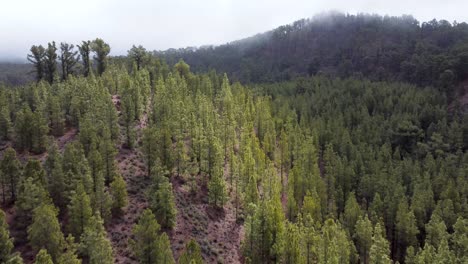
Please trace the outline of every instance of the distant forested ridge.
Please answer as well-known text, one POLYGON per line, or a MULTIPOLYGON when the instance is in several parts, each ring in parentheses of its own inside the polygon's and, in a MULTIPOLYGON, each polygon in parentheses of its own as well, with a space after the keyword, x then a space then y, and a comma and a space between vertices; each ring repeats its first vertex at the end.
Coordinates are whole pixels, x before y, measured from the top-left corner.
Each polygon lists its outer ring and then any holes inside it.
POLYGON ((395 80, 408 82, 422 86, 431 85, 449 88, 455 83, 468 77, 468 24, 455 22, 451 23, 445 20, 420 23, 411 16, 394 17, 362 14, 352 15, 334 13, 301 20, 252 37, 219 46, 209 46, 198 48, 174 49, 155 53, 164 57, 172 65, 181 58, 189 64, 195 72, 215 69, 220 72, 227 72, 232 79, 247 82, 270 82, 291 79, 296 76, 311 75, 318 73, 323 73, 338 77, 363 76, 372 80, 395 80))

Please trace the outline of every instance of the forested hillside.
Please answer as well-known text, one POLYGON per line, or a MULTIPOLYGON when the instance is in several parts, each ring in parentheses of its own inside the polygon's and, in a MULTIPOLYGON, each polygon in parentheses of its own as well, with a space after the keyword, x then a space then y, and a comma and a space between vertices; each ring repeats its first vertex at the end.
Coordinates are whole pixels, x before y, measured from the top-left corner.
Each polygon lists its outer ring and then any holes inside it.
MULTIPOLYGON (((0 84, 0 263, 106 264, 111 263, 405 263, 468 263, 468 117, 457 100, 450 100, 451 90, 444 89, 465 78, 464 53, 456 53, 464 38, 465 24, 447 25, 447 32, 461 32, 442 48, 431 50, 427 58, 442 58, 455 63, 413 80, 407 79, 400 68, 393 70, 378 57, 370 58, 371 69, 367 74, 362 67, 351 66, 352 72, 336 76, 344 55, 324 55, 317 64, 291 56, 292 75, 285 77, 282 71, 258 70, 259 79, 246 78, 249 84, 231 81, 230 71, 236 80, 244 78, 239 73, 247 69, 227 59, 213 72, 199 65, 213 57, 200 51, 192 53, 198 74, 183 59, 172 64, 141 47, 132 46, 127 56, 109 58, 111 46, 100 38, 75 45, 64 43, 32 46, 28 58, 32 65, 36 82, 18 86, 0 84), (452 71, 451 83, 443 87, 438 70, 452 71), (376 75, 380 66, 387 77, 376 75), (294 78, 304 71, 312 75, 294 78)), ((424 29, 410 18, 348 17, 337 15, 327 22, 336 29, 355 26, 364 32, 368 21, 381 26, 410 24, 419 30, 424 29)), ((397 29, 395 35, 354 43, 356 51, 384 54, 387 46, 402 42, 397 29), (366 48, 380 42, 379 52, 366 48)), ((299 31, 290 30, 284 42, 274 41, 275 45, 301 43, 290 37, 308 28, 315 33, 317 22, 304 22, 299 31)), ((254 63, 281 63, 257 50, 254 63)), ((317 38, 317 45, 322 46, 329 37, 317 38)), ((271 54, 290 55, 281 48, 271 54)), ((337 41, 337 45, 352 45, 346 41, 337 41)), ((210 51, 216 53, 228 45, 210 51)))
POLYGON ((164 57, 171 64, 182 58, 197 71, 206 71, 212 69, 222 72, 227 72, 233 79, 245 82, 270 82, 288 80, 298 76, 312 75, 322 73, 336 77, 365 77, 372 80, 403 81, 423 86, 430 85, 438 85, 447 89, 453 88, 453 84, 468 77, 468 24, 443 20, 439 21, 420 22, 410 16, 395 17, 363 14, 349 15, 338 13, 328 13, 309 19, 303 19, 256 36, 219 46, 207 46, 198 48, 174 49, 155 53, 164 57))

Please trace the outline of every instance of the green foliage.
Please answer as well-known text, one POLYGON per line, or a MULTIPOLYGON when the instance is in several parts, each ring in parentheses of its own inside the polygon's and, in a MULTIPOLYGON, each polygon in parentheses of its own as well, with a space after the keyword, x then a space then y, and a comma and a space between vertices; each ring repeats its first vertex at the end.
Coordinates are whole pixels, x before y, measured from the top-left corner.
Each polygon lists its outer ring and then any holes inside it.
POLYGON ((60 48, 61 52, 60 56, 60 60, 62 68, 62 80, 67 80, 68 76, 74 73, 74 69, 76 64, 78 61, 78 56, 77 58, 78 51, 74 51, 74 45, 72 44, 64 43, 60 43, 60 48))
POLYGON ((159 235, 160 230, 160 226, 151 210, 147 209, 141 214, 137 224, 133 228, 134 239, 130 243, 133 249, 134 254, 138 258, 140 263, 150 264, 155 263, 174 263, 174 261, 170 247, 168 238, 166 234, 159 235))
POLYGON ((123 178, 120 174, 117 174, 114 178, 113 182, 110 185, 111 194, 113 203, 112 205, 112 209, 118 213, 122 212, 123 208, 127 206, 128 202, 127 186, 123 178))
POLYGON ((91 203, 89 197, 85 191, 82 183, 80 182, 77 186, 76 190, 72 192, 70 202, 68 206, 68 212, 69 216, 68 229, 71 234, 75 237, 79 239, 85 230, 91 223, 92 213, 91 203))
POLYGON ((385 238, 383 234, 384 232, 381 227, 379 223, 377 223, 374 229, 372 239, 372 244, 370 248, 369 257, 369 259, 370 263, 383 264, 388 264, 392 263, 392 262, 389 256, 390 251, 390 247, 388 242, 385 238))
POLYGON ((34 250, 38 250, 42 248, 46 249, 52 257, 52 259, 57 260, 63 251, 65 239, 60 229, 60 225, 57 218, 57 211, 52 205, 44 204, 34 209, 33 220, 32 224, 28 228, 28 238, 34 250))
POLYGON ((80 247, 81 251, 89 260, 89 264, 109 264, 113 263, 113 252, 111 243, 107 237, 107 234, 104 228, 102 219, 98 215, 92 217, 89 225, 85 229, 80 241, 81 241, 80 247))
POLYGON ((36 256, 35 264, 53 264, 52 258, 48 253, 46 249, 41 249, 36 256))
POLYGON ((185 249, 179 258, 178 263, 181 264, 202 264, 205 262, 204 261, 201 255, 201 251, 199 246, 197 242, 193 239, 191 239, 186 245, 185 249))
POLYGON ((156 218, 163 228, 173 228, 175 225, 177 211, 174 200, 174 196, 172 190, 172 185, 165 176, 163 177, 161 182, 158 185, 157 191, 153 188, 154 193, 150 192, 150 205, 156 216, 156 218))
POLYGON ((10 235, 7 222, 6 221, 6 216, 4 212, 0 208, 0 262, 3 263, 7 262, 11 257, 12 255, 12 251, 14 246, 13 243, 13 239, 10 238, 10 235))
MULTIPOLYGON (((222 171, 214 174, 209 181, 208 185, 208 189, 209 193, 208 192, 209 202, 212 204, 216 207, 223 207, 227 200, 226 188, 226 184, 223 176, 222 171)), ((218 171, 222 170, 222 168, 215 168, 215 170, 219 170, 218 171)))
POLYGON ((46 51, 42 45, 37 46, 33 45, 30 50, 31 54, 28 54, 27 57, 28 61, 32 63, 34 67, 34 69, 36 73, 36 78, 37 82, 41 81, 44 77, 46 71, 44 58, 45 58, 46 51))
POLYGON ((60 264, 80 264, 82 263, 81 259, 79 259, 77 255, 78 246, 79 245, 75 244, 74 238, 72 235, 68 235, 67 239, 66 237, 66 242, 65 251, 59 258, 57 263, 60 264))
POLYGON ((110 46, 101 39, 100 38, 96 38, 90 45, 92 51, 94 51, 96 55, 94 57, 95 62, 96 60, 97 66, 97 72, 100 76, 106 70, 108 61, 107 55, 109 54, 110 50, 110 46))
POLYGON ((12 148, 9 148, 4 151, 3 158, 0 163, 1 178, 2 192, 2 199, 4 204, 8 198, 6 193, 8 189, 10 193, 9 198, 15 201, 16 197, 18 184, 20 181, 21 172, 20 171, 20 165, 16 155, 16 151, 12 148))

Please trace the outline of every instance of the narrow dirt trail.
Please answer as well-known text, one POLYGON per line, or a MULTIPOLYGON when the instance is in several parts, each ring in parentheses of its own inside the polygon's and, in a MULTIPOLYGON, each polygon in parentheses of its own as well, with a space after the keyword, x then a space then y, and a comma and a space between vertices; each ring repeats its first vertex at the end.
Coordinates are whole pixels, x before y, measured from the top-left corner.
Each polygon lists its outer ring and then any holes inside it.
MULTIPOLYGON (((119 171, 123 177, 127 185, 128 199, 128 205, 124 210, 123 214, 119 217, 114 217, 111 222, 107 227, 108 235, 111 240, 114 252, 114 263, 139 263, 133 258, 129 242, 132 232, 133 225, 137 222, 138 217, 143 210, 148 207, 145 191, 147 187, 150 183, 150 179, 146 175, 141 152, 138 149, 136 145, 134 149, 127 149, 121 144, 116 159, 119 171)), ((136 126, 137 143, 141 140, 141 130, 146 127, 148 115, 148 108, 143 114, 140 120, 136 126)), ((120 97, 115 95, 111 98, 120 116, 120 97)))

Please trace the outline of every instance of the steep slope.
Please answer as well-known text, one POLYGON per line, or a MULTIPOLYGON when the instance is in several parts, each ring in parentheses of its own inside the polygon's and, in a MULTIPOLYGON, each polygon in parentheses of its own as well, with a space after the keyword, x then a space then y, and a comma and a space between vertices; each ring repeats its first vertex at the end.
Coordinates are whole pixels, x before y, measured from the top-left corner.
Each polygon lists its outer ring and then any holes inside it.
POLYGON ((434 20, 422 23, 410 16, 394 17, 362 14, 348 15, 337 13, 329 13, 309 19, 303 19, 256 36, 219 46, 210 46, 155 52, 172 64, 182 58, 196 71, 206 71, 213 69, 219 72, 227 72, 232 79, 244 82, 269 82, 289 79, 310 74, 322 73, 338 77, 361 76, 374 80, 392 80, 405 81, 420 85, 449 85, 453 82, 462 80, 468 76, 467 64, 468 60, 468 23, 450 23, 444 20, 438 21, 434 20))

